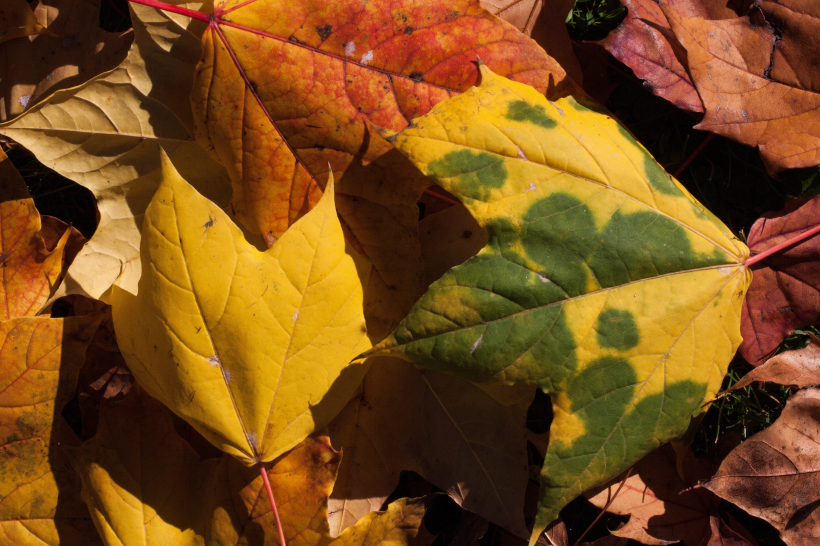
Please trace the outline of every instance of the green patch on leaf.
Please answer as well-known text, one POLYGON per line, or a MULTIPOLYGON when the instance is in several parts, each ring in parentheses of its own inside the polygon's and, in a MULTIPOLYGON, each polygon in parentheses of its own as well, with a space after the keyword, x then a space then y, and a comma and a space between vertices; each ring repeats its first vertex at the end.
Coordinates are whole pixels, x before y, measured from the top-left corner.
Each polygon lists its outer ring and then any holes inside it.
POLYGON ((636 347, 639 343, 640 337, 637 325, 632 314, 628 311, 616 309, 606 309, 598 316, 596 331, 597 338, 600 346, 615 349, 621 351, 625 351, 636 347))
POLYGON ((512 102, 508 106, 508 110, 506 114, 506 118, 515 121, 531 123, 546 129, 551 129, 557 126, 557 123, 547 115, 543 106, 538 104, 534 106, 522 100, 512 102))
POLYGON ((450 152, 428 165, 428 175, 437 178, 457 178, 457 184, 461 193, 466 197, 481 201, 487 201, 491 194, 491 189, 497 189, 503 187, 507 178, 507 173, 502 158, 496 155, 485 152, 475 152, 465 149, 450 152))

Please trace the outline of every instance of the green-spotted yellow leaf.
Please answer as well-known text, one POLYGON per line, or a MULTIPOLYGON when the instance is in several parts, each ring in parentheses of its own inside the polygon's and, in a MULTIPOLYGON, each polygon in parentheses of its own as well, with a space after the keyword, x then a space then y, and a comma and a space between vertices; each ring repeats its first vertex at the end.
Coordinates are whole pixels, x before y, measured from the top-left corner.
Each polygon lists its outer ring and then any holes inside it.
POLYGON ((116 287, 113 293, 113 314, 118 344, 128 366, 145 390, 187 421, 216 446, 249 465, 270 460, 297 445, 316 429, 324 426, 343 408, 360 383, 367 366, 348 364, 355 355, 370 346, 365 327, 362 284, 370 270, 347 246, 335 208, 334 191, 326 191, 315 208, 294 224, 273 246, 262 253, 246 241, 241 231, 219 207, 197 192, 176 170, 163 153, 161 183, 145 213, 140 250, 142 273, 136 296, 116 287))
POLYGON ((740 307, 751 276, 744 264, 749 249, 658 165, 648 152, 612 118, 572 96, 551 102, 531 88, 496 75, 483 66, 481 84, 440 104, 399 133, 386 135, 398 149, 449 192, 459 197, 490 236, 480 254, 452 269, 434 283, 392 335, 369 353, 399 355, 421 366, 474 380, 533 384, 551 395, 554 413, 549 446, 541 476, 541 491, 533 541, 572 498, 622 472, 645 454, 683 433, 691 419, 715 393, 740 340, 740 307))

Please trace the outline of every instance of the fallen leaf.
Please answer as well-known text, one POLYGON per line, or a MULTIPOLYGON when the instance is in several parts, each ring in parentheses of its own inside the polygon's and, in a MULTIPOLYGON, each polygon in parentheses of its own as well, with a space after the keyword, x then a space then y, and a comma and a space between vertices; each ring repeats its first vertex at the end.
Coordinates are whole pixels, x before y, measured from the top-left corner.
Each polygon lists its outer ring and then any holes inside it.
POLYGON ((557 61, 566 72, 567 76, 578 86, 585 85, 584 76, 580 63, 573 50, 573 42, 570 37, 566 23, 567 17, 575 4, 574 0, 546 0, 539 16, 531 33, 532 38, 547 51, 550 56, 557 61))
POLYGON ((725 524, 719 516, 713 514, 710 516, 711 536, 706 546, 751 546, 754 544, 748 540, 725 524))
POLYGON ((430 546, 436 537, 420 527, 425 512, 424 499, 409 499, 403 498, 389 504, 385 512, 372 512, 366 515, 357 522, 355 526, 349 528, 337 538, 327 546, 408 546, 430 546))
POLYGON ((97 75, 115 67, 123 60, 133 39, 131 30, 112 34, 99 28, 99 3, 85 0, 36 0, 32 5, 35 21, 45 30, 27 38, 5 41, 0 38, 0 57, 3 61, 0 73, 0 121, 10 120, 55 91, 79 85, 97 75))
MULTIPOLYGON (((399 131, 410 118, 426 112, 432 105, 473 85, 478 73, 473 63, 476 55, 505 74, 545 90, 562 79, 565 72, 530 39, 483 11, 477 0, 437 1, 416 6, 407 5, 397 12, 388 2, 332 4, 320 9, 306 2, 263 0, 235 5, 226 0, 215 0, 213 22, 203 36, 203 56, 198 67, 191 100, 198 123, 198 140, 226 166, 234 184, 233 204, 239 219, 272 241, 318 201, 329 162, 340 181, 338 191, 350 197, 365 198, 377 204, 410 205, 385 195, 397 187, 381 177, 382 191, 361 187, 366 181, 355 179, 348 189, 345 174, 352 163, 375 161, 391 148, 368 130, 366 121, 399 131), (267 24, 270 12, 286 14, 272 26, 267 24), (278 63, 259 63, 268 58, 278 58, 278 63), (314 78, 321 72, 321 86, 314 78)), ((409 175, 397 173, 401 181, 409 175)))
MULTIPOLYGON (((83 497, 91 509, 98 529, 108 545, 194 545, 277 544, 278 534, 258 469, 245 467, 227 454, 220 459, 201 461, 196 453, 174 430, 170 414, 160 403, 142 394, 114 402, 103 403, 99 431, 95 437, 78 448, 64 448, 83 480, 83 497)), ((333 542, 327 535, 327 501, 341 456, 333 450, 327 437, 316 436, 308 438, 274 463, 267 465, 267 473, 275 494, 286 540, 295 546, 362 544, 369 546, 385 543, 403 545, 416 534, 426 507, 418 500, 402 499, 391 504, 385 513, 372 513, 333 542)))
MULTIPOLYGON (((69 268, 65 279, 52 300, 72 293, 108 301, 113 283, 135 294, 140 275, 139 244, 143 214, 158 186, 160 177, 160 144, 187 179, 194 181, 198 190, 220 205, 227 206, 230 200, 230 182, 225 171, 194 142, 192 113, 188 97, 196 63, 200 55, 199 35, 204 27, 199 21, 130 3, 136 37, 126 59, 114 71, 101 75, 78 87, 57 92, 21 117, 0 127, 0 132, 31 150, 43 164, 92 191, 97 200, 100 218, 97 230, 69 268)), ((201 7, 201 3, 181 5, 201 7)))
POLYGON ((63 254, 70 232, 65 230, 50 252, 41 236, 41 219, 24 181, 7 156, 0 149, 0 292, 2 296, 2 320, 36 315, 42 308, 55 288, 62 271, 63 254))
POLYGON ((569 539, 566 526, 562 519, 559 517, 548 526, 544 533, 547 543, 552 546, 569 546, 569 539))
POLYGON ((506 21, 511 24, 524 34, 530 36, 544 4, 544 0, 481 0, 480 5, 494 15, 506 21))
POLYGON ((685 479, 680 477, 676 469, 676 455, 671 446, 667 445, 647 455, 635 465, 632 472, 625 481, 620 477, 610 485, 587 492, 585 496, 597 507, 616 514, 631 516, 626 524, 611 533, 616 536, 635 540, 648 545, 666 545, 682 541, 685 546, 704 545, 715 537, 712 526, 712 515, 718 507, 721 500, 709 491, 695 486, 698 478, 710 475, 703 472, 697 460, 688 452, 685 460, 684 473, 685 479), (607 504, 617 492, 611 504, 607 504))
POLYGON ((203 37, 203 57, 199 65, 191 99, 198 122, 198 141, 227 168, 233 183, 232 205, 239 219, 251 232, 263 234, 269 245, 318 201, 330 167, 337 176, 337 207, 350 242, 373 263, 373 274, 365 294, 370 338, 380 340, 393 329, 423 292, 423 274, 417 232, 419 196, 431 182, 369 128, 368 123, 397 130, 441 100, 468 88, 476 79, 475 57, 479 57, 505 74, 546 90, 564 78, 564 70, 530 39, 481 9, 478 0, 439 0, 397 8, 389 2, 357 1, 318 7, 308 1, 260 0, 235 6, 226 0, 215 1, 215 20, 203 37), (288 14, 268 26, 269 13, 288 14))
POLYGON ((141 246, 143 269, 137 297, 116 287, 113 296, 113 315, 118 344, 129 368, 145 390, 187 421, 210 442, 249 465, 271 460, 299 443, 313 431, 325 425, 349 402, 368 366, 348 362, 370 345, 364 324, 362 283, 366 281, 369 268, 347 251, 332 192, 266 252, 259 252, 220 208, 205 198, 180 176, 167 156, 163 156, 163 176, 158 190, 146 211, 141 246))
POLYGON ((728 392, 745 387, 756 381, 769 382, 803 388, 820 384, 820 339, 809 333, 810 342, 804 349, 786 351, 771 358, 758 367, 752 370, 726 391, 728 392))
POLYGON ((675 35, 686 50, 687 68, 705 108, 704 119, 694 128, 706 130, 758 148, 769 173, 774 176, 783 169, 812 166, 820 163, 820 88, 807 88, 793 85, 789 80, 779 81, 773 71, 772 58, 784 59, 775 52, 792 40, 789 28, 777 29, 770 24, 759 24, 746 17, 716 21, 682 15, 668 4, 661 6, 675 35))
POLYGON ((47 215, 40 215, 41 225, 40 236, 43 240, 47 249, 51 252, 54 251, 64 234, 69 231, 68 241, 65 244, 63 258, 63 273, 72 264, 74 259, 84 246, 87 240, 77 229, 57 218, 47 215))
POLYGON ((715 476, 703 483, 705 487, 754 516, 766 520, 780 531, 782 539, 790 546, 813 544, 816 540, 820 518, 818 503, 820 487, 820 470, 817 465, 820 458, 820 424, 816 418, 820 409, 820 389, 800 390, 789 399, 781 415, 770 427, 754 435, 732 451, 723 462, 715 476))
POLYGON ((83 363, 85 350, 99 321, 98 316, 57 319, 34 317, 17 318, 0 322, 0 428, 2 440, 2 455, 0 461, 0 534, 6 544, 21 545, 81 546, 97 544, 87 509, 79 498, 80 482, 60 456, 55 437, 63 407, 74 394, 79 371, 83 363))
POLYGON ((687 429, 691 417, 715 394, 740 340, 740 307, 751 274, 743 265, 749 249, 665 172, 636 140, 613 120, 572 97, 549 101, 531 87, 501 78, 482 65, 482 84, 441 104, 400 133, 384 134, 422 170, 463 202, 489 234, 489 243, 480 253, 438 279, 391 336, 363 356, 397 355, 424 367, 481 382, 525 383, 541 388, 552 397, 554 416, 543 470, 539 508, 531 543, 556 516, 563 506, 585 490, 605 482, 687 429))
POLYGON ((45 29, 38 21, 26 0, 5 0, 2 6, 0 4, 0 44, 8 40, 42 33, 45 29))
POLYGON ((144 394, 104 405, 100 413, 100 421, 95 436, 78 447, 61 446, 82 480, 82 497, 89 509, 96 528, 106 545, 202 545, 207 513, 205 500, 213 490, 218 461, 201 461, 195 451, 176 435, 169 416, 161 404, 144 394))
POLYGON ((429 371, 421 371, 411 364, 395 358, 375 358, 358 394, 329 426, 331 441, 344 453, 335 488, 329 502, 331 534, 337 535, 372 510, 377 510, 398 484, 402 470, 412 470, 437 487, 445 491, 463 507, 519 535, 527 536, 523 515, 524 493, 528 478, 525 431, 526 413, 534 391, 521 385, 515 388, 495 386, 495 391, 488 391, 457 378, 429 371))
MULTIPOLYGON (((754 274, 743 308, 741 330, 744 339, 738 352, 751 364, 758 365, 777 348, 780 343, 797 328, 815 324, 820 310, 820 293, 816 290, 820 282, 820 237, 815 236, 769 257, 751 267, 754 274)), ((783 210, 766 214, 755 222, 748 234, 748 244, 752 253, 757 254, 768 249, 817 225, 820 218, 820 197, 790 200, 783 210)))
POLYGON ((476 222, 467 208, 462 205, 456 205, 426 217, 419 222, 419 232, 425 275, 425 288, 432 283, 453 267, 476 255, 487 244, 488 238, 487 231, 476 222))
POLYGON ((621 24, 598 43, 604 47, 617 59, 631 68, 637 77, 643 80, 652 93, 669 101, 679 108, 695 112, 703 112, 701 101, 684 65, 679 60, 675 50, 676 46, 680 48, 660 7, 656 0, 621 0, 623 5, 628 8, 628 14, 621 24))

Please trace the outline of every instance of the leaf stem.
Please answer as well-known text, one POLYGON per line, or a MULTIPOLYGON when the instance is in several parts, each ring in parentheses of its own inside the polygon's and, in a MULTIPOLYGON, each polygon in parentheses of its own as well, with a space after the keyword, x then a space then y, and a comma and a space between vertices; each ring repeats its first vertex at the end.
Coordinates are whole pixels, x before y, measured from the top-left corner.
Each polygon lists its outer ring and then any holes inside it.
POLYGON ((608 501, 599 514, 587 528, 584 532, 575 542, 572 546, 578 546, 581 541, 598 521, 614 501, 620 492, 623 486, 630 476, 634 469, 634 466, 629 468, 626 474, 612 497, 608 501))
POLYGON ((461 202, 433 191, 429 189, 425 189, 423 193, 424 193, 445 202, 455 205, 461 205, 461 202))
POLYGON ((745 264, 748 267, 790 246, 800 243, 800 242, 813 236, 820 232, 820 223, 818 225, 794 237, 780 243, 768 249, 746 259, 745 264))
POLYGON ((272 490, 264 463, 260 461, 258 467, 263 479, 264 484, 272 509, 279 535, 280 546, 287 546, 278 511, 275 501, 274 495, 272 490))
POLYGON ((692 153, 677 170, 673 173, 673 177, 677 178, 714 138, 717 135, 714 133, 710 133, 704 140, 692 153))
POLYGON ((156 0, 128 0, 131 2, 140 4, 191 17, 205 22, 210 23, 212 19, 210 15, 183 7, 170 4, 156 0))

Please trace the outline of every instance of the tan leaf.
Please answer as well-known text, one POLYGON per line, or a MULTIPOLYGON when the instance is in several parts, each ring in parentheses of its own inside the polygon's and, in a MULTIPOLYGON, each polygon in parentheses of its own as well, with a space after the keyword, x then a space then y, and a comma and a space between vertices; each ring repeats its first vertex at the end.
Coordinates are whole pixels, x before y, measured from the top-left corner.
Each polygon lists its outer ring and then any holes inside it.
MULTIPOLYGON (((140 273, 139 247, 140 229, 144 212, 160 181, 160 145, 186 178, 216 204, 227 205, 230 199, 230 183, 223 168, 193 141, 193 120, 188 97, 195 67, 200 53, 199 34, 204 28, 200 22, 144 6, 131 4, 135 29, 135 41, 125 60, 112 72, 103 74, 76 88, 60 91, 16 120, 0 127, 0 132, 27 147, 48 167, 90 189, 97 199, 100 221, 96 231, 69 269, 64 282, 54 297, 80 293, 95 299, 107 299, 113 283, 135 294, 140 273), (173 45, 173 55, 168 52, 169 44, 173 45)), ((202 7, 201 3, 189 4, 190 8, 202 7)))
POLYGON ((534 27, 545 0, 481 0, 480 4, 491 13, 510 23, 520 31, 530 36, 534 27))
POLYGON ((820 339, 810 333, 810 343, 803 349, 787 351, 773 357, 760 366, 752 370, 731 387, 727 392, 742 388, 756 381, 771 382, 783 385, 792 385, 802 388, 815 385, 820 385, 820 339))
POLYGON ((818 506, 820 499, 820 426, 817 417, 820 412, 820 389, 806 389, 798 392, 790 398, 781 415, 773 425, 750 438, 731 452, 723 462, 715 476, 702 485, 752 515, 766 520, 779 530, 784 541, 790 546, 815 544, 820 532, 820 512, 818 506))
POLYGON ((56 91, 78 85, 101 73, 112 69, 123 60, 132 41, 133 32, 109 33, 99 28, 99 3, 85 0, 37 0, 33 5, 33 12, 37 22, 45 31, 25 39, 7 41, 0 46, 0 121, 11 119, 33 106, 43 98, 56 91))
POLYGON ((21 37, 39 34, 44 30, 43 26, 39 23, 26 0, 5 0, 0 7, 0 44, 8 40, 21 37))

